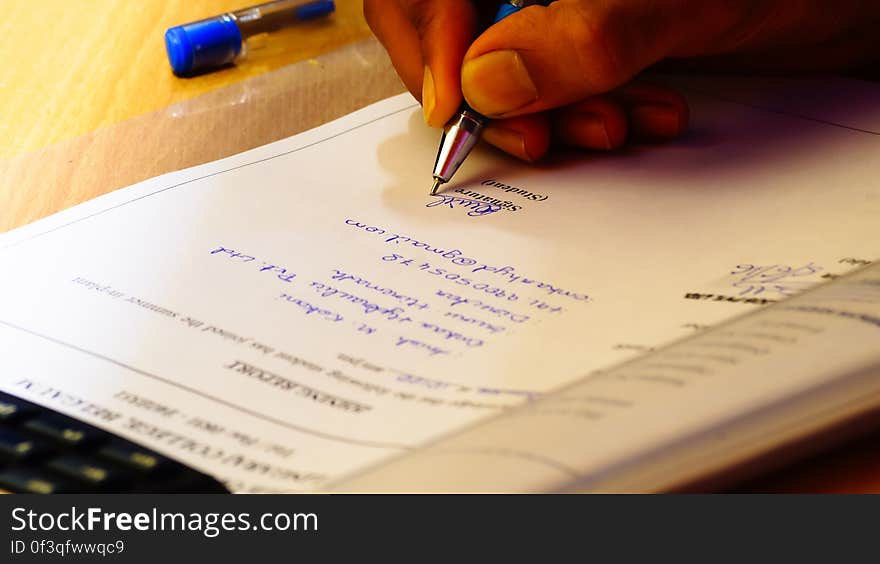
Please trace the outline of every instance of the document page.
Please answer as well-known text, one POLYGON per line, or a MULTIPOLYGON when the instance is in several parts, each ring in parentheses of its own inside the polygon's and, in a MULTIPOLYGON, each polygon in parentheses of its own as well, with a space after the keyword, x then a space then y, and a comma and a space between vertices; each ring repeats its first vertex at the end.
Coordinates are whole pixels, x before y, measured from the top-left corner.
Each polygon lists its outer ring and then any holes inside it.
POLYGON ((636 146, 616 154, 563 154, 539 165, 525 165, 488 148, 476 150, 442 193, 428 196, 439 133, 426 127, 411 96, 395 97, 303 134, 216 162, 146 181, 0 236, 0 388, 113 431, 218 477, 236 492, 320 491, 332 481, 543 395, 589 374, 730 318, 772 304, 869 262, 880 253, 880 108, 864 101, 878 98, 880 89, 867 83, 823 80, 757 81, 731 85, 694 79, 681 84, 693 108, 692 132, 682 140, 662 146, 636 146), (788 110, 779 103, 808 90, 816 101, 788 110))
POLYGON ((880 264, 875 264, 778 304, 756 310, 606 370, 598 370, 571 385, 405 455, 359 473, 334 485, 336 491, 525 492, 672 492, 737 469, 776 449, 880 410, 880 264))

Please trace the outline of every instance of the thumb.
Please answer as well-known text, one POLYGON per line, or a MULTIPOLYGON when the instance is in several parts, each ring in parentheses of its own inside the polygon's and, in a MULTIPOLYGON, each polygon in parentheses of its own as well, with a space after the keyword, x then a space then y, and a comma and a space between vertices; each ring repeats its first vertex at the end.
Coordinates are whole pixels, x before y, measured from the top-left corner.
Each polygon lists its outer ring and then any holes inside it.
POLYGON ((510 117, 563 106, 622 85, 640 71, 664 57, 671 50, 673 35, 666 23, 670 21, 670 4, 682 5, 690 2, 634 2, 623 0, 558 0, 546 7, 530 6, 496 23, 478 38, 467 51, 461 73, 463 95, 472 107, 489 117, 510 117))

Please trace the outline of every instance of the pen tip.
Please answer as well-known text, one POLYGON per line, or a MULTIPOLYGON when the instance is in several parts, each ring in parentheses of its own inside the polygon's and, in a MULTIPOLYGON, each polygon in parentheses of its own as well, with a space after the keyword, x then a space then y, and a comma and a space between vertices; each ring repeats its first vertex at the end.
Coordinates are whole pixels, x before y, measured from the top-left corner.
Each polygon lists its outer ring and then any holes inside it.
POLYGON ((438 190, 441 185, 441 181, 437 179, 438 180, 435 180, 430 193, 432 195, 436 195, 437 190, 438 190))

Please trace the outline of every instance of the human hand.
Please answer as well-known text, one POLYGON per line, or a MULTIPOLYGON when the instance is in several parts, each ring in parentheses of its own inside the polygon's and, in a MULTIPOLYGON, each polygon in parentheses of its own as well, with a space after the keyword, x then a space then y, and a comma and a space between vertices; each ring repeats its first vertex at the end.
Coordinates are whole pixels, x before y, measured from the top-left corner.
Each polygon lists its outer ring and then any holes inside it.
POLYGON ((502 20, 476 37, 498 8, 499 0, 364 0, 366 20, 387 50, 406 87, 422 102, 426 123, 441 128, 459 107, 463 96, 473 108, 492 119, 482 138, 511 154, 530 161, 543 157, 553 142, 595 150, 616 149, 633 137, 661 140, 675 138, 687 128, 688 110, 684 99, 674 91, 633 81, 642 70, 661 61, 676 59, 698 69, 729 70, 837 70, 880 61, 880 42, 876 38, 880 15, 880 2, 847 0, 558 0, 546 6, 532 5, 502 20))

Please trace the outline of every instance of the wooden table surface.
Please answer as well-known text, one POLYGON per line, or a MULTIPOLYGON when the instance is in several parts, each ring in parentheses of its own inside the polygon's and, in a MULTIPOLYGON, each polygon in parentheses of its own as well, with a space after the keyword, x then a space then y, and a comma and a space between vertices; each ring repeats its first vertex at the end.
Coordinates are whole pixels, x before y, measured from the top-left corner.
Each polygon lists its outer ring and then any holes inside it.
POLYGON ((275 33, 261 48, 254 50, 247 64, 187 80, 180 80, 171 73, 165 53, 163 35, 166 28, 250 5, 247 0, 4 0, 0 27, 0 60, 4 61, 0 73, 0 158, 35 149, 149 112, 215 89, 325 52, 370 35, 359 0, 336 0, 337 10, 329 19, 307 23, 275 33))
MULTIPOLYGON (((191 79, 176 79, 168 66, 162 38, 165 28, 244 6, 240 0, 5 0, 0 29, 0 147, 0 232, 22 225, 107 192, 167 172, 203 163, 297 133, 403 90, 382 50, 373 40, 361 14, 361 0, 336 0, 337 12, 328 20, 292 28, 272 35, 241 65, 191 79)), ((880 434, 876 433, 741 485, 737 491, 774 492, 880 492, 880 434)))

